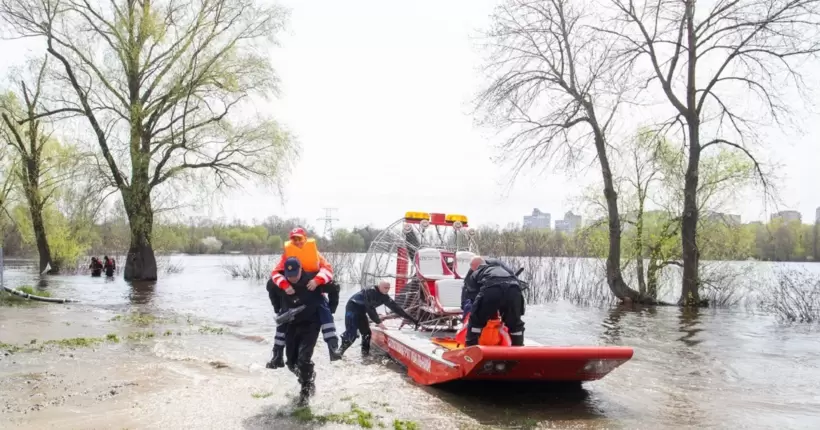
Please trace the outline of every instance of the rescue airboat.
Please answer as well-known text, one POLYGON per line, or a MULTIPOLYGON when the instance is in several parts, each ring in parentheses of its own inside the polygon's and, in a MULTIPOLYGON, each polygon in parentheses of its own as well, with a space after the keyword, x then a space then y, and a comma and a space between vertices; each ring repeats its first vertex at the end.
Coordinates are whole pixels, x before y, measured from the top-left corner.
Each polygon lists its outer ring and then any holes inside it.
POLYGON ((464 347, 466 322, 462 322, 461 291, 471 258, 478 254, 475 229, 469 226, 465 215, 418 212, 407 212, 404 217, 394 222, 374 239, 363 262, 361 284, 363 289, 372 286, 381 280, 390 280, 394 287, 391 291, 396 302, 420 322, 418 326, 395 315, 385 316, 386 331, 373 326, 372 342, 406 368, 410 377, 419 384, 432 385, 459 380, 532 381, 553 382, 582 382, 599 380, 633 357, 633 348, 618 346, 546 346, 526 338, 522 347, 512 347, 507 329, 498 319, 492 320, 485 327, 478 346, 464 347))

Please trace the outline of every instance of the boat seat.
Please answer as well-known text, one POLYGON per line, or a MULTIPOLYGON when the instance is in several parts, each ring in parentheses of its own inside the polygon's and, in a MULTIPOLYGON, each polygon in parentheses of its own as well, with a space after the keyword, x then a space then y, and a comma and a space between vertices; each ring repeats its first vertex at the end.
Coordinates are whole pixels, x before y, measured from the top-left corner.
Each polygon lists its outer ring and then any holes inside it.
POLYGON ((454 279, 455 275, 447 266, 442 254, 438 249, 432 248, 422 248, 417 251, 415 255, 415 263, 418 273, 422 278, 430 280, 454 279))
POLYGON ((458 251, 455 255, 455 259, 454 270, 456 274, 461 278, 465 278, 467 274, 470 269, 470 261, 476 254, 469 251, 458 251))
POLYGON ((438 301, 446 313, 461 313, 461 297, 464 281, 460 279, 442 279, 435 282, 438 301))

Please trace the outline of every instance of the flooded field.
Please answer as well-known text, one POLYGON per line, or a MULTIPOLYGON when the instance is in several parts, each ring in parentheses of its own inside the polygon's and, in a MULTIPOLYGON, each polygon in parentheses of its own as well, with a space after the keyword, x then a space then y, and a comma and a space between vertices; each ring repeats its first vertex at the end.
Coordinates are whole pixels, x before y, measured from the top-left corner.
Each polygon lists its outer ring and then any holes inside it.
MULTIPOLYGON (((87 276, 53 276, 42 282, 29 266, 7 264, 5 279, 9 286, 29 285, 48 291, 54 296, 80 299, 80 304, 43 304, 0 307, 0 428, 212 428, 217 429, 360 428, 431 429, 528 428, 820 428, 820 331, 809 326, 777 324, 772 317, 741 310, 705 310, 684 312, 676 308, 629 310, 575 306, 562 301, 526 308, 527 336, 550 345, 625 345, 635 348, 634 358, 601 381, 585 384, 581 390, 567 391, 485 386, 429 388, 415 385, 398 366, 381 356, 363 360, 355 345, 341 362, 330 363, 324 343, 319 342, 314 357, 317 367, 317 392, 309 412, 294 410, 293 402, 298 390, 296 378, 286 370, 265 370, 274 331, 273 313, 262 282, 231 279, 219 265, 232 258, 244 262, 244 257, 207 256, 172 258, 185 269, 179 274, 163 274, 157 283, 131 286, 120 278, 109 280, 87 276)), ((343 301, 359 287, 350 284, 343 293, 343 301)), ((343 312, 336 311, 337 327, 341 332, 343 312)))

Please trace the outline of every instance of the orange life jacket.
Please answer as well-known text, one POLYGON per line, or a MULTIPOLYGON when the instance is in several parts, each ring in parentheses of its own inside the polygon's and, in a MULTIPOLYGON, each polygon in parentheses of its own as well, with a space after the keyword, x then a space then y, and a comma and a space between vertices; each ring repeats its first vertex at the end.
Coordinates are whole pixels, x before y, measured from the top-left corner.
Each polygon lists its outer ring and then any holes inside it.
MULTIPOLYGON (((511 344, 506 327, 502 326, 502 321, 497 318, 488 320, 479 338, 479 345, 486 346, 510 346, 511 344)), ((463 347, 466 343, 466 332, 469 319, 469 313, 464 322, 462 329, 457 333, 456 338, 457 343, 463 347)))
POLYGON ((320 269, 320 263, 319 254, 315 240, 316 239, 307 239, 302 248, 299 248, 290 241, 285 242, 284 247, 284 259, 294 257, 298 259, 302 267, 302 270, 306 272, 318 272, 320 269))

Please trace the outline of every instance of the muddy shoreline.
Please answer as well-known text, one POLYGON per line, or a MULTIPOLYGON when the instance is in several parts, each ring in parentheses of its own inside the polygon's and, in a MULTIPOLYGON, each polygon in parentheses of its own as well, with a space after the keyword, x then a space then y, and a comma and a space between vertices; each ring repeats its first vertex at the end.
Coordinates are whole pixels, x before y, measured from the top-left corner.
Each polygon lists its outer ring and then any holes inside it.
MULTIPOLYGON (((317 365, 317 394, 308 410, 297 408, 295 403, 298 386, 295 376, 283 369, 271 370, 263 368, 269 339, 230 332, 230 327, 217 327, 185 317, 166 318, 136 313, 124 313, 76 306, 37 305, 2 308, 0 358, 0 427, 23 429, 61 428, 247 428, 395 428, 399 429, 440 428, 483 428, 478 422, 456 417, 452 410, 433 396, 415 404, 399 404, 379 385, 378 376, 366 368, 389 371, 379 363, 360 367, 349 384, 338 384, 339 374, 358 364, 349 362, 344 368, 333 368, 323 353, 325 344, 318 345, 314 359, 317 365), (232 359, 230 351, 237 343, 254 345, 259 354, 241 361, 232 359), (224 345, 225 354, 213 353, 196 346, 215 342, 224 345), (38 338, 37 334, 47 333, 52 337, 38 338)), ((413 384, 396 373, 396 384, 413 384)))

